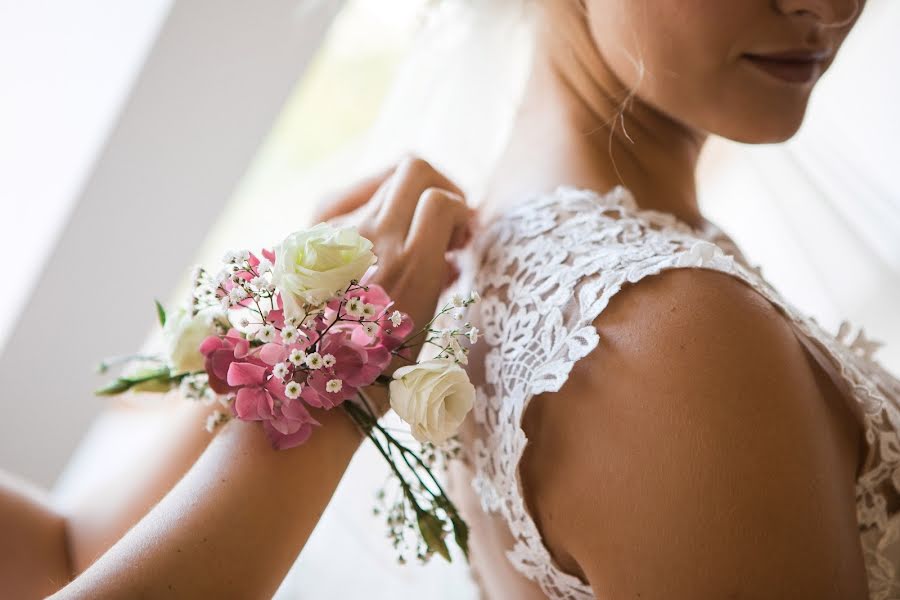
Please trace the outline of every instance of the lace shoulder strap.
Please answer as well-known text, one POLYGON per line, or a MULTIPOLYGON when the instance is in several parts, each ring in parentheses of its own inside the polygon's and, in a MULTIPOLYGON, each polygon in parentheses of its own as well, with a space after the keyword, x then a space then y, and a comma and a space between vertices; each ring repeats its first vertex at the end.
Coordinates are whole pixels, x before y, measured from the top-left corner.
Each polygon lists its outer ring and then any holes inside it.
POLYGON ((728 273, 746 282, 773 303, 840 368, 840 372, 872 420, 866 436, 873 445, 867 462, 882 468, 857 489, 864 510, 860 522, 886 523, 883 498, 875 488, 893 475, 895 486, 899 484, 900 445, 896 436, 897 412, 875 380, 892 387, 900 399, 900 384, 883 371, 863 365, 857 352, 828 334, 781 298, 759 273, 734 254, 726 254, 722 248, 668 213, 639 209, 628 191, 619 186, 603 195, 562 185, 552 193, 533 197, 492 224, 474 251, 481 260, 473 277, 482 297, 478 310, 486 348, 483 385, 478 385, 475 418, 483 433, 474 442, 475 487, 485 510, 503 514, 516 541, 507 556, 518 570, 538 583, 550 598, 593 599, 591 588, 579 579, 562 571, 553 561, 525 505, 518 468, 527 440, 520 423, 533 396, 561 389, 575 362, 590 353, 601 342, 593 323, 613 297, 624 285, 669 268, 706 268, 728 273), (874 457, 876 439, 883 440, 890 435, 893 449, 874 457))

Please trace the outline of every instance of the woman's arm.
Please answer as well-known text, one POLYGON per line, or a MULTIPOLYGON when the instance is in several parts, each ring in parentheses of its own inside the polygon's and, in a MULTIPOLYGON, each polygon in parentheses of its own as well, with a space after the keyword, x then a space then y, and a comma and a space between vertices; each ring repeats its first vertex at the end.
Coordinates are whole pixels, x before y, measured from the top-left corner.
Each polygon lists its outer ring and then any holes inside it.
MULTIPOLYGON (((260 427, 241 422, 229 423, 182 479, 133 529, 72 583, 57 593, 59 597, 117 597, 163 593, 197 597, 229 595, 241 597, 270 597, 312 531, 362 437, 342 410, 313 411, 323 426, 301 447, 279 452, 272 449, 260 427)), ((471 214, 462 201, 457 189, 422 160, 405 160, 371 198, 343 218, 359 225, 360 233, 373 241, 380 266, 372 281, 383 286, 416 323, 424 323, 432 315, 448 272, 445 253, 464 242, 471 214)), ((380 410, 387 410, 383 395, 380 410)), ((49 570, 34 577, 45 578, 49 570)), ((57 541, 56 550, 67 542, 57 541)))
POLYGON ((602 342, 595 352, 578 364, 560 394, 531 403, 525 425, 530 444, 523 465, 523 478, 536 519, 553 554, 566 569, 587 578, 598 597, 709 600, 724 598, 770 598, 865 599, 866 583, 856 520, 854 489, 858 440, 840 428, 790 323, 760 295, 730 276, 700 269, 666 271, 620 291, 596 322, 602 342))
POLYGON ((304 445, 285 451, 273 451, 261 428, 254 424, 237 421, 228 424, 179 483, 138 525, 56 597, 63 598, 114 598, 171 595, 188 598, 219 597, 259 598, 271 597, 311 533, 362 438, 352 421, 341 409, 313 414, 323 425, 304 445))

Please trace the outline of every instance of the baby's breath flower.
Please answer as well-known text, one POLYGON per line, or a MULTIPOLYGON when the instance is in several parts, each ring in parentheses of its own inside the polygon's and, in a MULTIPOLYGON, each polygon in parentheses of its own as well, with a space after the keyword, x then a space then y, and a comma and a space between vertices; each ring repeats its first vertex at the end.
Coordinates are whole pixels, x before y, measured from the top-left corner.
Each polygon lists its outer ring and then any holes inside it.
POLYGON ((451 302, 453 306, 458 308, 465 305, 465 300, 461 294, 456 293, 451 297, 451 302))
POLYGON ((295 349, 290 352, 288 359, 293 365, 298 366, 303 365, 307 358, 305 352, 299 349, 295 349))
POLYGON ((222 308, 227 309, 231 307, 232 305, 231 298, 227 295, 223 295, 219 300, 220 304, 222 308))
POLYGON ((252 278, 250 282, 251 285, 260 290, 267 290, 268 282, 264 277, 258 276, 252 278))
POLYGON ((454 311, 452 314, 452 318, 456 320, 461 320, 465 317, 463 311, 454 311))
POLYGON ((322 358, 324 367, 328 368, 332 367, 336 363, 336 359, 334 355, 330 354, 325 354, 322 358))
POLYGON ((399 327, 402 323, 402 315, 399 311, 395 310, 390 317, 391 324, 395 327, 399 327))
POLYGON ((471 303, 475 303, 479 302, 481 298, 479 293, 475 290, 470 291, 470 296, 469 300, 471 303))
POLYGON ((369 318, 374 317, 376 313, 376 307, 369 303, 367 303, 362 306, 362 316, 369 318))
POLYGON ((256 268, 257 272, 261 275, 271 271, 273 265, 268 259, 262 258, 256 268))
POLYGON ((250 256, 250 252, 247 250, 241 250, 236 253, 237 258, 242 261, 246 261, 249 260, 250 256))
POLYGON ((305 362, 308 367, 312 369, 320 369, 323 365, 323 358, 318 352, 314 352, 306 356, 305 362))
POLYGON ((271 324, 266 324, 257 331, 256 335, 259 340, 265 343, 269 343, 274 339, 276 332, 275 327, 271 324))
POLYGON ((285 395, 290 399, 297 399, 300 395, 302 390, 302 386, 298 382, 292 381, 285 386, 285 395))
POLYGON ((363 315, 363 311, 364 303, 360 299, 355 297, 347 301, 346 306, 346 310, 348 315, 355 317, 359 317, 363 315))
POLYGON ((375 337, 378 331, 378 327, 375 323, 369 322, 365 322, 367 323, 363 323, 363 329, 365 333, 371 337, 375 337))
POLYGON ((281 331, 281 335, 282 341, 286 344, 290 344, 296 341, 299 335, 297 328, 293 326, 285 326, 281 331))
POLYGON ((476 327, 472 327, 468 332, 468 338, 470 343, 474 344, 477 342, 479 334, 479 329, 476 327))
POLYGON ((240 286, 235 286, 229 293, 232 302, 236 304, 247 298, 248 294, 244 288, 240 286))
POLYGON ((230 250, 224 253, 222 260, 222 262, 228 264, 236 262, 237 258, 237 252, 230 250))
POLYGON ((338 379, 330 379, 326 384, 326 391, 332 393, 336 393, 340 391, 342 387, 342 380, 338 379))
POLYGON ((288 365, 284 362, 280 362, 273 366, 273 376, 283 381, 287 375, 289 371, 288 365))
POLYGON ((456 361, 464 365, 468 362, 466 353, 459 343, 456 337, 452 337, 450 341, 450 349, 456 361))
POLYGON ((218 410, 214 410, 211 414, 207 416, 205 427, 208 432, 212 433, 218 425, 225 421, 225 414, 218 410))

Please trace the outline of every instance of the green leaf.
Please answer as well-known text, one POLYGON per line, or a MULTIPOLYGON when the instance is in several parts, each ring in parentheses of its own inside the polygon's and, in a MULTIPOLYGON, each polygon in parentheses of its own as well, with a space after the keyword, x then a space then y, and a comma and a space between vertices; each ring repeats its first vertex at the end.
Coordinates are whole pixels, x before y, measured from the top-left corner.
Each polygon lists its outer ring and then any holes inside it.
POLYGON ((469 530, 467 524, 459 516, 450 517, 453 527, 454 535, 454 539, 459 548, 461 549, 467 561, 469 557, 468 550, 468 540, 469 530))
POLYGON ((133 384, 132 382, 122 378, 117 378, 117 379, 98 389, 93 393, 100 396, 111 396, 120 394, 130 389, 133 384))
POLYGON ((176 380, 171 377, 171 372, 167 366, 143 370, 133 375, 120 377, 95 391, 95 395, 108 396, 117 395, 132 389, 139 391, 168 391, 176 380))
POLYGON ((442 521, 433 514, 425 511, 418 511, 417 518, 417 522, 419 530, 428 548, 433 551, 439 554, 450 563, 451 561, 449 550, 444 540, 444 534, 442 521))
POLYGON ((166 320, 166 313, 164 308, 158 300, 154 300, 156 308, 158 319, 161 326, 165 326, 166 320))

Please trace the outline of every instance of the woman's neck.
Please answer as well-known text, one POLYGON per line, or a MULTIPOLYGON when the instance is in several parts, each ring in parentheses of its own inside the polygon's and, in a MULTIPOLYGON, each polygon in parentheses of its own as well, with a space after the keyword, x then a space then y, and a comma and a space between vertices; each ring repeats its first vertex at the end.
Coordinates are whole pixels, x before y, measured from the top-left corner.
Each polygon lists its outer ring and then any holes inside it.
POLYGON ((553 47, 562 43, 559 35, 539 36, 531 76, 527 84, 522 104, 515 118, 509 143, 498 164, 489 193, 490 203, 502 205, 533 192, 550 190, 563 183, 604 192, 619 183, 629 189, 640 207, 671 213, 688 224, 699 228, 707 224, 698 207, 694 171, 705 136, 674 121, 634 97, 626 100, 627 92, 596 52, 579 54, 568 47, 553 47))

